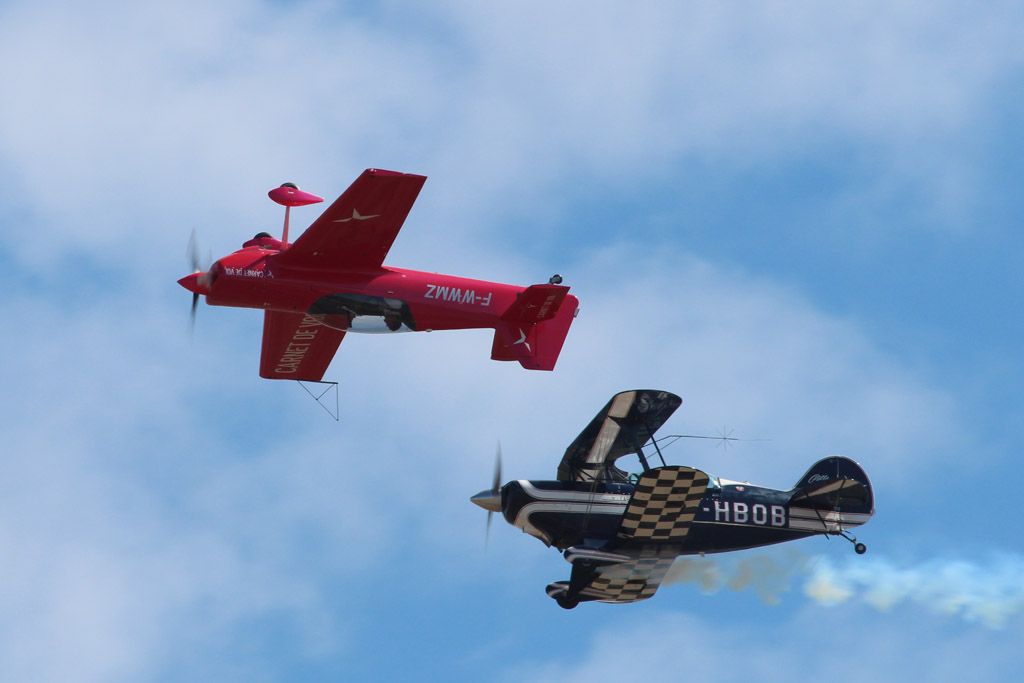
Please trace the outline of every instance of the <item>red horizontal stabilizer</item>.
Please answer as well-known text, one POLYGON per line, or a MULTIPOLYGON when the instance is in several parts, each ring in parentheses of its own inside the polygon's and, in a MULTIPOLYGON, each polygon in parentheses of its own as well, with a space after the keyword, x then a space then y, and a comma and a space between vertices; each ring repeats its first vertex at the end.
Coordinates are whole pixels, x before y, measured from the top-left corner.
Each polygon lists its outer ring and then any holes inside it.
POLYGON ((265 311, 265 317, 260 372, 260 376, 269 379, 286 379, 320 382, 346 332, 323 325, 315 318, 303 313, 290 313, 275 311, 265 311))
MULTIPOLYGON (((522 322, 508 321, 506 317, 526 295, 526 292, 501 317, 496 326, 491 355, 492 360, 510 361, 517 360, 524 368, 540 370, 553 370, 570 327, 577 312, 578 301, 575 296, 568 295, 563 291, 558 298, 559 303, 553 318, 545 313, 542 322, 522 322)), ((524 309, 536 316, 541 307, 524 309)), ((536 288, 556 287, 552 285, 538 285, 528 289, 527 292, 536 288)), ((529 315, 524 315, 525 319, 529 321, 529 315)), ((568 288, 558 287, 561 291, 568 288)))
POLYGON ((551 284, 530 286, 520 294, 514 302, 500 316, 501 320, 518 325, 532 324, 553 318, 556 314, 569 291, 569 287, 551 284))

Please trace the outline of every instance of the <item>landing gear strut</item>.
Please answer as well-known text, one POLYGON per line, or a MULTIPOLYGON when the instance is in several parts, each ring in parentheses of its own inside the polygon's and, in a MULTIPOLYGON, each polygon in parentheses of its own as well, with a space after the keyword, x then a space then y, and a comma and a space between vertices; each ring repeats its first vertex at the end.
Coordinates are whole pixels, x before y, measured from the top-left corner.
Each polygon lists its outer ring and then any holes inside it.
POLYGON ((596 570, 595 564, 587 559, 573 561, 570 580, 567 585, 563 584, 564 588, 557 593, 549 593, 556 601, 559 606, 566 610, 574 609, 580 602, 580 591, 590 582, 596 570))
POLYGON ((839 532, 840 536, 854 544, 854 550, 859 555, 863 555, 867 549, 865 544, 857 541, 856 537, 844 530, 839 532))

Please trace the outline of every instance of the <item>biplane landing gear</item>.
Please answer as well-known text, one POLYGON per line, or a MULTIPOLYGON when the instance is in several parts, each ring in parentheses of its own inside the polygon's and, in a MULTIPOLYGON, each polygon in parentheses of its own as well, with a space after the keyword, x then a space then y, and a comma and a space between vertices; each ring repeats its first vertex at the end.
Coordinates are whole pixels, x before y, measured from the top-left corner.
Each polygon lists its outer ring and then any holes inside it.
POLYGON ((837 534, 854 544, 855 553, 863 556, 867 549, 865 544, 857 541, 856 537, 851 535, 846 530, 842 530, 837 534))
POLYGON ((558 605, 564 609, 574 609, 580 602, 580 592, 592 579, 596 570, 595 564, 591 561, 585 559, 572 561, 572 570, 570 580, 567 584, 559 582, 561 590, 557 592, 549 591, 549 595, 555 599, 558 605))
POLYGON ((556 598, 557 604, 564 609, 570 610, 576 607, 580 602, 576 599, 569 598, 567 595, 562 595, 556 598))

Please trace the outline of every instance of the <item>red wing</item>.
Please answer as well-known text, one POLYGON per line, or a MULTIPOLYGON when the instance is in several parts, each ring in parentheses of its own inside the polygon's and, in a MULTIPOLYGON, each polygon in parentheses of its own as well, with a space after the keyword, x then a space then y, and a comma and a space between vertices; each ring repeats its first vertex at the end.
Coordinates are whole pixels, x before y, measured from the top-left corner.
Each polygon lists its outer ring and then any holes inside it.
POLYGON ((260 376, 269 379, 286 379, 312 381, 321 380, 346 332, 323 325, 316 319, 303 313, 290 313, 266 310, 265 315, 260 372, 260 376))
POLYGON ((295 242, 273 259, 282 265, 289 267, 314 268, 375 268, 381 265, 419 193, 427 177, 368 168, 295 242))

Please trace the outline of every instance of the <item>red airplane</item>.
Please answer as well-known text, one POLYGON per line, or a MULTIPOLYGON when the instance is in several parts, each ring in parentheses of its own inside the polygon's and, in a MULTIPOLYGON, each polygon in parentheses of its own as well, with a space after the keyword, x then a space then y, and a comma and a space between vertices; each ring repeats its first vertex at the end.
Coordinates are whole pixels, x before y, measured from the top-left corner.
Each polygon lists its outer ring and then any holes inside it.
POLYGON ((292 245, 288 241, 290 207, 320 203, 324 200, 287 183, 269 192, 270 199, 286 207, 281 241, 263 232, 243 244, 241 249, 213 263, 206 272, 201 272, 193 249, 194 273, 177 281, 193 294, 193 317, 200 294, 209 305, 263 309, 264 323, 260 375, 266 379, 321 380, 346 332, 388 332, 488 328, 495 330, 491 353, 492 360, 517 361, 526 369, 553 370, 579 303, 555 274, 548 283, 524 287, 389 267, 382 263, 427 177, 368 168, 292 245))

